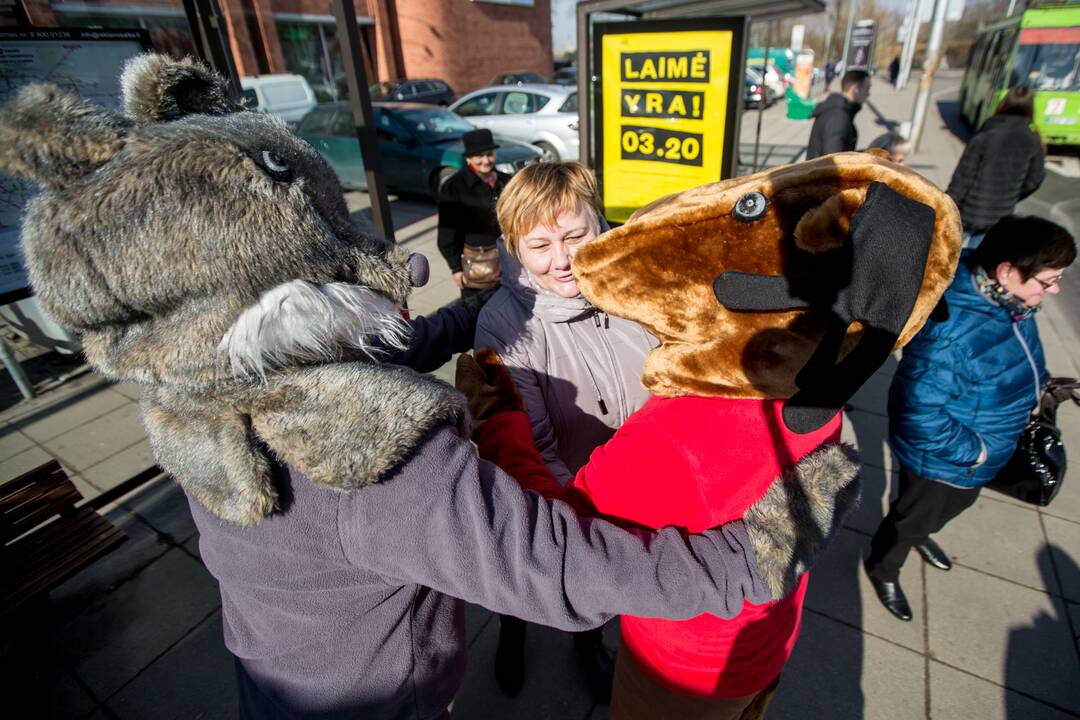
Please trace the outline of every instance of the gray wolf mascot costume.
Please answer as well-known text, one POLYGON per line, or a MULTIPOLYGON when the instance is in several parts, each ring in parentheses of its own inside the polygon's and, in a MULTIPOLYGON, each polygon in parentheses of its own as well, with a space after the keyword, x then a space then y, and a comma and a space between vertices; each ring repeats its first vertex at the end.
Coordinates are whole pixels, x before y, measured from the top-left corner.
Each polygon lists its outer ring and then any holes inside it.
MULTIPOLYGON (((107 377, 143 386, 142 416, 157 460, 185 490, 200 534, 201 557, 221 587, 226 646, 236 656, 242 714, 252 717, 445 718, 465 668, 463 600, 570 631, 594 627, 621 613, 682 619, 707 613, 730 617, 748 600, 759 603, 781 596, 792 588, 790 568, 810 565, 852 502, 855 469, 816 479, 799 490, 813 506, 811 529, 781 507, 756 516, 771 518, 768 527, 755 527, 751 516, 699 534, 621 529, 600 519, 579 519, 566 504, 523 491, 511 477, 475 455, 468 402, 453 388, 395 361, 409 353, 411 331, 401 312, 417 274, 416 257, 364 234, 352 224, 336 176, 319 154, 276 119, 235 107, 221 78, 197 63, 148 54, 130 61, 123 74, 124 114, 108 112, 50 84, 25 87, 0 116, 0 170, 36 181, 43 189, 26 210, 21 237, 33 286, 42 305, 59 321, 81 333, 88 360, 107 377)), ((787 496, 779 479, 760 502, 783 505, 787 496)))

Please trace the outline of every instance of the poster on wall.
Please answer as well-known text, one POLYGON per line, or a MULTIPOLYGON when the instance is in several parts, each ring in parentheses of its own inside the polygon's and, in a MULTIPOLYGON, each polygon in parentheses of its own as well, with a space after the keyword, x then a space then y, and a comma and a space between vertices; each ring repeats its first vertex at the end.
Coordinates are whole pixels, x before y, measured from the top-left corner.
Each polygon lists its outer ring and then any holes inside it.
POLYGON ((875 41, 876 37, 876 22, 872 20, 860 20, 855 23, 852 30, 848 55, 845 65, 845 70, 859 70, 870 71, 873 63, 875 41))
MULTIPOLYGON (((125 30, 113 29, 102 30, 47 28, 32 29, 0 28, 0 105, 6 104, 23 86, 33 82, 50 82, 91 102, 112 109, 118 108, 120 101, 119 75, 125 61, 151 47, 148 32, 140 29, 125 30)), ((25 205, 38 189, 32 184, 0 173, 0 305, 28 296, 28 285, 18 244, 19 230, 25 205)))
POLYGON ((705 19, 596 24, 594 28, 594 65, 601 82, 595 99, 595 165, 605 217, 613 223, 625 222, 635 210, 660 197, 728 177, 734 173, 745 56, 746 18, 705 19))

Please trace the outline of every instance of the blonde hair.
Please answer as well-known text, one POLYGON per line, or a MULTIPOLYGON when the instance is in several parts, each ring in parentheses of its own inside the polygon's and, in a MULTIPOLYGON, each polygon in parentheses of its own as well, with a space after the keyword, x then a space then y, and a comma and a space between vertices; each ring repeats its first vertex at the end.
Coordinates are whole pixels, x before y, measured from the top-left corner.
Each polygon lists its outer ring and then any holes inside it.
POLYGON ((518 242, 527 233, 539 225, 555 227, 558 216, 567 211, 578 211, 584 207, 589 209, 595 230, 599 230, 598 210, 599 202, 595 178, 592 173, 579 162, 539 163, 527 166, 517 173, 505 187, 496 205, 496 213, 507 250, 514 256, 518 258, 518 242))

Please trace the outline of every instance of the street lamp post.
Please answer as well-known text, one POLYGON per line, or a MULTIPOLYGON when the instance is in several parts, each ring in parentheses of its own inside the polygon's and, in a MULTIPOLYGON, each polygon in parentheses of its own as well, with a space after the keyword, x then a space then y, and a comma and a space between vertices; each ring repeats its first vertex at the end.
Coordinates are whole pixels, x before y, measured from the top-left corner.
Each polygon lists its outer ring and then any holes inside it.
POLYGON ((911 134, 909 138, 912 153, 917 152, 919 143, 926 117, 934 76, 940 62, 941 48, 943 37, 948 0, 936 0, 932 26, 923 73, 919 86, 911 123, 911 134))

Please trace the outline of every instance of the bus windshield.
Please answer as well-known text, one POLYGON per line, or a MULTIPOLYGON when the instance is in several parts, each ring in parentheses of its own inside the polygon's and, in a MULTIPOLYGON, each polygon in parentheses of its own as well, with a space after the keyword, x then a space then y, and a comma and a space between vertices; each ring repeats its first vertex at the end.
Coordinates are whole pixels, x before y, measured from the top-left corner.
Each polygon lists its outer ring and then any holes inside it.
POLYGON ((1024 84, 1035 90, 1054 91, 1080 91, 1080 27, 1074 28, 1026 28, 1021 32, 1012 74, 1013 84, 1024 84))

